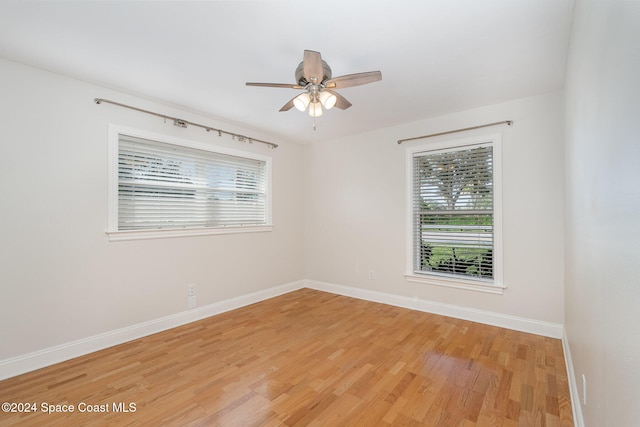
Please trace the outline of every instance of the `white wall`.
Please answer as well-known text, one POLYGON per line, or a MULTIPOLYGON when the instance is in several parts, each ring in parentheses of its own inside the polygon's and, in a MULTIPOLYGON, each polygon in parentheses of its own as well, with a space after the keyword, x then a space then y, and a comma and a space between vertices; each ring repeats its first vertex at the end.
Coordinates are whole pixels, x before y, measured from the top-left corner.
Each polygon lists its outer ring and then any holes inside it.
POLYGON ((186 286, 196 283, 200 307, 304 279, 375 292, 555 324, 563 324, 563 165, 561 99, 557 93, 472 110, 342 139, 305 146, 283 143, 274 151, 261 144, 248 145, 211 135, 198 128, 180 129, 158 118, 108 105, 94 105, 93 98, 102 97, 269 140, 273 138, 217 120, 7 61, 0 61, 1 110, 3 138, 0 148, 1 241, 0 248, 2 295, 0 303, 0 362, 186 311, 186 286), (111 123, 274 156, 274 231, 269 233, 209 236, 110 243, 104 233, 107 222, 107 126, 111 123), (404 277, 406 260, 405 148, 426 141, 397 145, 396 139, 507 119, 514 120, 514 126, 485 129, 447 138, 501 132, 503 143, 505 295, 495 295, 407 282, 404 277), (369 270, 375 270, 376 280, 368 279, 369 270))
POLYGON ((477 109, 309 146, 305 152, 306 183, 305 240, 305 274, 308 279, 474 309, 546 322, 563 324, 563 286, 563 180, 562 107, 560 94, 550 94, 477 109), (461 138, 477 134, 490 134, 502 132, 503 152, 504 279, 507 287, 503 296, 408 282, 404 277, 406 254, 405 147, 448 138, 461 138), (396 140, 492 122, 513 119, 515 125, 487 129, 397 145, 396 140), (368 278, 369 270, 375 271, 375 281, 368 278))
POLYGON ((43 349, 187 311, 187 284, 196 283, 198 304, 202 306, 303 279, 302 234, 302 149, 300 145, 283 143, 256 132, 135 97, 0 59, 0 225, 0 361, 43 349), (109 242, 105 233, 107 225, 107 131, 109 122, 150 131, 273 156, 273 220, 275 227, 273 232, 118 242, 109 242), (280 147, 273 150, 262 144, 246 144, 208 133, 198 128, 180 129, 159 118, 105 104, 93 104, 97 96, 279 143, 280 147))
POLYGON ((640 415, 640 268, 638 243, 640 239, 640 77, 640 1, 587 1, 581 0, 576 3, 571 47, 566 80, 566 301, 566 329, 579 390, 582 389, 582 374, 587 377, 587 405, 580 404, 586 425, 592 427, 610 426, 617 427, 637 426, 640 415))

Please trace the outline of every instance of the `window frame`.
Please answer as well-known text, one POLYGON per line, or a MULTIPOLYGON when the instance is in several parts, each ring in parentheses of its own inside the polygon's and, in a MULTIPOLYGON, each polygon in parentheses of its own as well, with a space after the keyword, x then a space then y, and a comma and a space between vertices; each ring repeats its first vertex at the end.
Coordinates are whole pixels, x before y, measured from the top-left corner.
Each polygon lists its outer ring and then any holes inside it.
POLYGON ((502 229, 503 225, 502 210, 502 161, 501 134, 488 134, 459 139, 444 139, 407 147, 406 152, 406 260, 405 279, 411 282, 498 294, 502 294, 505 287, 503 277, 503 252, 502 229), (414 239, 414 157, 417 153, 436 151, 453 151, 468 148, 492 145, 493 160, 493 279, 465 277, 461 275, 457 277, 435 273, 417 273, 414 268, 416 259, 414 239))
POLYGON ((194 141, 113 124, 109 124, 108 135, 108 221, 106 233, 110 241, 166 238, 239 233, 266 232, 273 230, 272 217, 272 157, 224 147, 214 146, 208 143, 194 141), (265 210, 266 224, 262 225, 186 228, 135 230, 119 230, 118 220, 119 186, 118 166, 119 140, 121 135, 149 140, 181 147, 261 161, 265 162, 266 203, 265 210))

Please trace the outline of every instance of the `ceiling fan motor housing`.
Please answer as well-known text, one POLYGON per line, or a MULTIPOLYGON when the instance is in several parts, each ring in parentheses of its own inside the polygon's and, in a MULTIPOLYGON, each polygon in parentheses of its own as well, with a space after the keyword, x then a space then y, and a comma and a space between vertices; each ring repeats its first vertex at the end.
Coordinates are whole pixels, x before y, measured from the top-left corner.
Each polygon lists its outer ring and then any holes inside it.
MULTIPOLYGON (((301 86, 306 86, 309 82, 305 79, 304 75, 303 62, 301 62, 296 69, 295 74, 295 78, 297 83, 301 86)), ((331 69, 327 63, 323 59, 322 61, 323 71, 323 75, 322 80, 315 84, 319 84, 327 80, 331 79, 332 73, 331 69)))

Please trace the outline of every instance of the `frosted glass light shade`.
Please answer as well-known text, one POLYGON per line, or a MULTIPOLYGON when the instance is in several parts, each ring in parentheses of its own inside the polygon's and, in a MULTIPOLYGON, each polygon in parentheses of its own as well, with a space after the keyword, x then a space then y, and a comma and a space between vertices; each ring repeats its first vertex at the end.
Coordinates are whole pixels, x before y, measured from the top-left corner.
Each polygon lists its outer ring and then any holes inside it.
POLYGON ((303 93, 294 98, 293 103, 296 108, 300 111, 305 111, 310 102, 310 98, 308 94, 307 93, 303 93))
POLYGON ((335 95, 324 91, 319 94, 319 97, 320 101, 325 108, 326 110, 330 109, 335 105, 337 101, 337 97, 335 95))
POLYGON ((322 115, 323 113, 322 107, 320 102, 313 102, 309 104, 309 115, 313 117, 318 117, 322 115))

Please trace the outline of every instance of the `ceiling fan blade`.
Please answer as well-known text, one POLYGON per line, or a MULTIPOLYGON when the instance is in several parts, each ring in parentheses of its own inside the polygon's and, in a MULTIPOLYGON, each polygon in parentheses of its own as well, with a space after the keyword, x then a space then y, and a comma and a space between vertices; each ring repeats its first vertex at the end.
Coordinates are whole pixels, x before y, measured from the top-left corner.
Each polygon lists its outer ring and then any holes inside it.
POLYGON ((325 89, 325 91, 334 95, 337 99, 335 106, 337 108, 344 110, 352 106, 352 103, 345 98, 341 95, 334 91, 329 90, 325 89))
POLYGON ((324 72, 321 55, 319 52, 309 50, 305 50, 303 60, 303 75, 307 82, 314 84, 318 84, 322 82, 324 72))
POLYGON ((366 84, 378 81, 382 79, 381 71, 372 71, 370 72, 366 72, 347 75, 337 77, 329 80, 325 83, 325 87, 327 88, 334 89, 332 88, 339 89, 366 84))
POLYGON ((246 86, 270 87, 281 88, 302 89, 305 87, 295 84, 290 84, 268 83, 260 83, 248 82, 247 81, 246 86))
POLYGON ((290 110, 294 105, 293 100, 298 96, 296 96, 286 103, 279 111, 282 112, 290 110))

